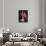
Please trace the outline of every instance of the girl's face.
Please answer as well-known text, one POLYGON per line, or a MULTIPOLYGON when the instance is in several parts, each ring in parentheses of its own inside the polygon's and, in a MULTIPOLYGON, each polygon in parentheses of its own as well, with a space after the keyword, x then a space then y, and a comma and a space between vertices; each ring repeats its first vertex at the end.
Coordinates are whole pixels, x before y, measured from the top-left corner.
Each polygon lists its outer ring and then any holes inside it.
POLYGON ((24 12, 22 12, 21 15, 23 18, 26 18, 26 13, 24 12))

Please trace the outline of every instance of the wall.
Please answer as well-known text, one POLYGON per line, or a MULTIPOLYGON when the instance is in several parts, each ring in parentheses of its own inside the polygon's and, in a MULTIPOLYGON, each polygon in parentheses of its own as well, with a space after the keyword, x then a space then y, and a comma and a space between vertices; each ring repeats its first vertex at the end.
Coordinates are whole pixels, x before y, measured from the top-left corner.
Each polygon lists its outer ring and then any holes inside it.
POLYGON ((3 0, 0 0, 0 33, 2 33, 3 21, 3 0))
POLYGON ((36 28, 42 25, 42 11, 41 13, 42 9, 41 10, 42 6, 41 2, 42 3, 41 1, 42 1, 42 0, 3 0, 5 1, 5 7, 4 5, 5 9, 4 8, 5 12, 4 14, 5 14, 4 18, 5 17, 4 21, 5 19, 4 23, 5 21, 5 27, 9 27, 13 30, 11 31, 18 32, 33 32, 35 28, 36 28), (19 23, 18 20, 18 10, 28 10, 28 23, 19 23))
POLYGON ((0 0, 0 27, 4 26, 3 25, 3 2, 4 1, 0 0))
POLYGON ((42 14, 43 18, 42 16, 43 20, 42 18, 43 22, 42 21, 43 25, 42 23, 43 27, 43 37, 46 37, 46 0, 43 0, 43 5, 42 3, 43 7, 42 5, 43 11, 42 9, 42 14))

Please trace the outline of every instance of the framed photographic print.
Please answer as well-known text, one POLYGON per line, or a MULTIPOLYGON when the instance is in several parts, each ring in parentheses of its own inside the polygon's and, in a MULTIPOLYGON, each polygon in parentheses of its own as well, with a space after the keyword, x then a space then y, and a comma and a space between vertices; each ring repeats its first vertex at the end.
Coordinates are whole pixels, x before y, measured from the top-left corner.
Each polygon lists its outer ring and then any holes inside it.
POLYGON ((19 22, 28 22, 28 10, 19 10, 19 22))

